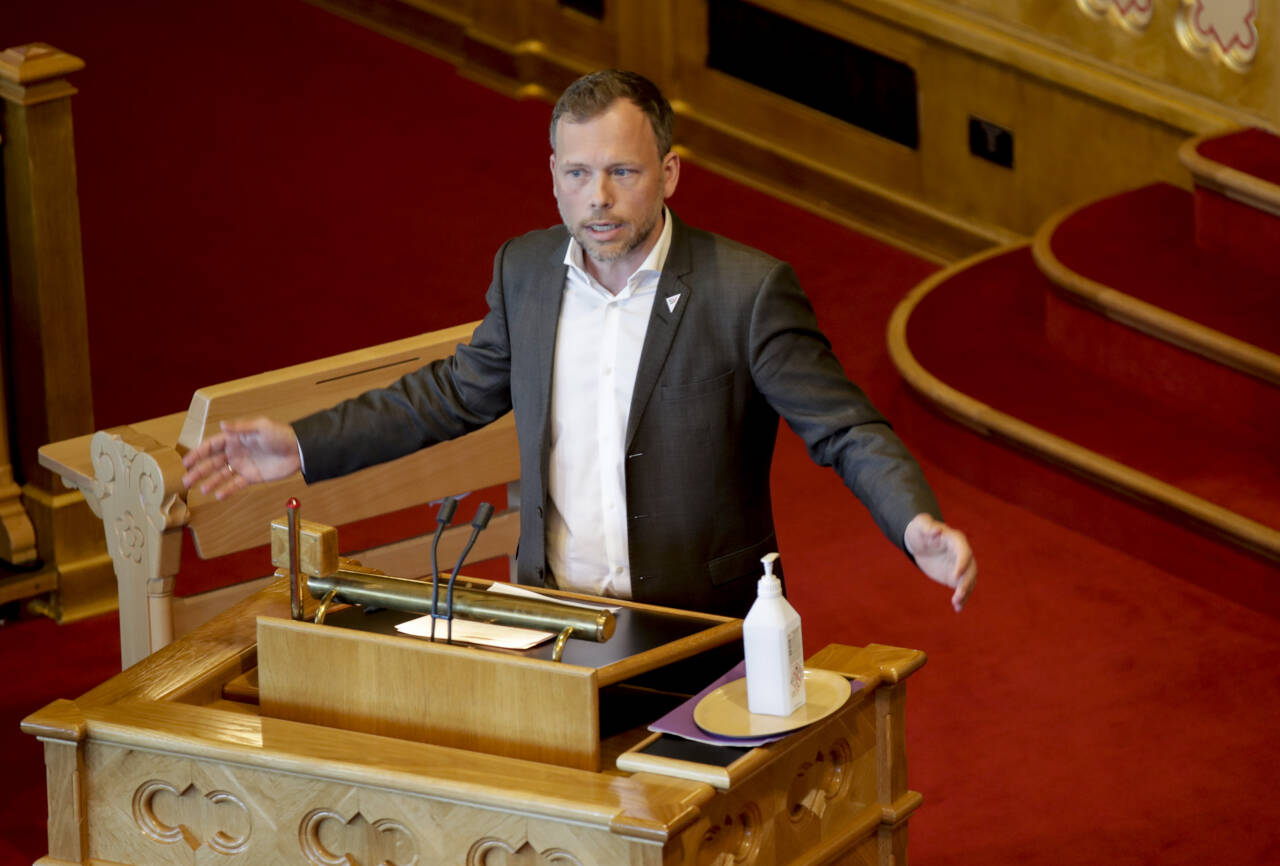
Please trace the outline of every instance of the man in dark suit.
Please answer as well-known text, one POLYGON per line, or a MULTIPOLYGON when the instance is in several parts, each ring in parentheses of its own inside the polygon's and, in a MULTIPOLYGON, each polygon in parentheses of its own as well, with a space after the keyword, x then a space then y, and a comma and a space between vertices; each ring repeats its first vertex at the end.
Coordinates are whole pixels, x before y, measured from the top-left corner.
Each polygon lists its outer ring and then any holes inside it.
POLYGON ((345 474, 469 432, 514 409, 522 464, 520 547, 516 567, 519 581, 742 616, 754 597, 760 557, 776 548, 768 476, 780 416, 803 438, 815 462, 833 467, 874 516, 879 526, 929 577, 954 589, 952 603, 959 611, 976 582, 976 566, 964 535, 945 524, 918 465, 863 393, 844 376, 790 267, 758 251, 684 225, 664 205, 679 180, 680 160, 671 149, 672 110, 657 89, 640 75, 612 70, 585 76, 565 91, 552 115, 550 169, 564 225, 511 240, 497 253, 486 316, 467 345, 393 384, 285 426, 263 419, 231 423, 186 456, 186 483, 225 496, 249 483, 286 477, 301 468, 308 482, 345 474))

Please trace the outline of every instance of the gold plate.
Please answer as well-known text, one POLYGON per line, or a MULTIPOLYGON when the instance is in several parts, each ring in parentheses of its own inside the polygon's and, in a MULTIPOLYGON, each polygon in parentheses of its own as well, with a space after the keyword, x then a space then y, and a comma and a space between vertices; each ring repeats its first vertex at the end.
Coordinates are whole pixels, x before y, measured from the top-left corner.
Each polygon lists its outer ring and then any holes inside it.
POLYGON ((694 722, 706 732, 720 736, 744 738, 761 737, 793 731, 826 717, 841 707, 851 695, 851 685, 845 677, 829 671, 806 668, 804 672, 806 703, 788 716, 754 714, 749 711, 745 677, 735 680, 711 692, 697 704, 694 710, 694 722))

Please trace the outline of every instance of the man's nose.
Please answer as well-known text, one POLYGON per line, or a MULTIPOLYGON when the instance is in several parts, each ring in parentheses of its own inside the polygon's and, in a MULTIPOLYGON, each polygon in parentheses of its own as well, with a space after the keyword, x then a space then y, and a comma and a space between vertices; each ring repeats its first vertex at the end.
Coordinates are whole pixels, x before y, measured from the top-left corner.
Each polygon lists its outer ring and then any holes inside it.
POLYGON ((596 209, 605 209, 611 207, 613 200, 613 192, 611 180, 606 173, 599 174, 591 189, 591 208, 596 209))

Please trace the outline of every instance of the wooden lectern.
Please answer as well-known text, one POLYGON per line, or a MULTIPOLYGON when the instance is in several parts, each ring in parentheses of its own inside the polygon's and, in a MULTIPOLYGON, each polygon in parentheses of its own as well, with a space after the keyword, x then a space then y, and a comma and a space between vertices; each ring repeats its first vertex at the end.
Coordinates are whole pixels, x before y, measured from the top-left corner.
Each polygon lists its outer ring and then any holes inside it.
POLYGON ((558 663, 540 649, 521 655, 432 643, 348 620, 378 619, 356 607, 328 614, 323 625, 291 620, 287 582, 282 579, 76 700, 58 700, 24 720, 23 729, 44 742, 49 792, 49 852, 36 866, 178 864, 457 866, 712 866, 782 864, 905 864, 908 819, 922 798, 907 789, 904 738, 905 678, 925 662, 923 652, 879 646, 827 646, 809 664, 848 675, 860 684, 846 704, 825 719, 760 749, 707 747, 692 756, 660 747, 664 737, 645 730, 674 701, 666 691, 676 666, 688 667, 739 641, 741 621, 624 603, 613 638, 604 644, 570 641, 558 663))

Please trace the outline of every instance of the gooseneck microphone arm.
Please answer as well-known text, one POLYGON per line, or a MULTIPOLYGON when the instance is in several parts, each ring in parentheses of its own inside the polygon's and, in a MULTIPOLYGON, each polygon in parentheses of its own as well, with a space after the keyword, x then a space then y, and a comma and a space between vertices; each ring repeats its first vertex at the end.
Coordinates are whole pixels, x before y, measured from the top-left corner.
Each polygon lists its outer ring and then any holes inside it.
POLYGON ((438 546, 444 530, 452 520, 457 508, 457 500, 453 497, 448 497, 441 504, 438 510, 436 518, 437 525, 430 550, 430 560, 432 577, 431 622, 431 629, 430 640, 434 641, 439 585, 438 554, 438 546))
POLYGON ((480 533, 488 524, 494 512, 493 506, 487 502, 483 502, 478 506, 476 515, 472 522, 472 532, 456 563, 449 580, 447 591, 446 611, 447 627, 447 638, 451 643, 452 635, 453 599, 455 581, 466 557, 471 550, 480 533))

